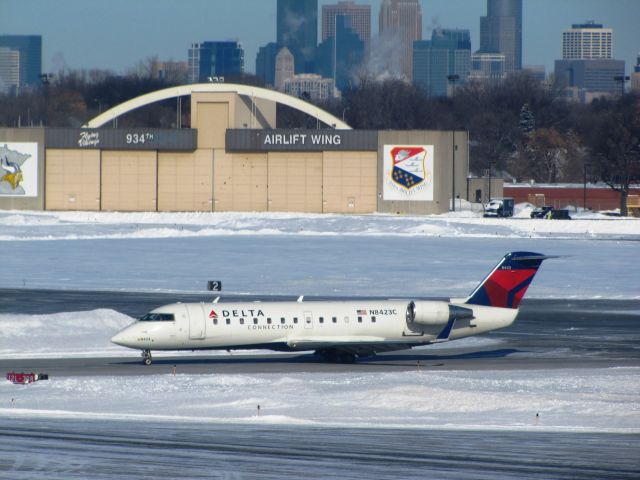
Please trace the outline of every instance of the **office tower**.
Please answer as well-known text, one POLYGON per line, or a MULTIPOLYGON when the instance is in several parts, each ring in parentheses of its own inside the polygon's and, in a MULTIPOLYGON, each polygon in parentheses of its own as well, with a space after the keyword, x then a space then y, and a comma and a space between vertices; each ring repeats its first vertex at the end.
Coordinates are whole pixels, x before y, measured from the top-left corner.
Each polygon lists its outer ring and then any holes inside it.
POLYGON ((307 100, 324 100, 335 97, 337 93, 334 86, 332 78, 323 78, 319 75, 313 74, 297 74, 285 80, 282 90, 287 94, 307 100))
POLYGON ((282 47, 276 56, 275 63, 275 88, 278 90, 283 90, 285 81, 293 77, 295 70, 295 60, 293 55, 287 47, 282 47))
POLYGON ((275 70, 276 56, 278 52, 278 48, 276 42, 272 42, 260 47, 256 57, 256 76, 262 78, 267 86, 275 86, 275 70))
POLYGON ((635 92, 640 92, 640 54, 638 54, 637 61, 636 66, 635 64, 634 70, 631 76, 631 90, 635 92))
POLYGON ((588 104, 592 99, 605 94, 619 94, 622 88, 620 81, 615 79, 625 76, 625 64, 624 60, 606 59, 576 59, 574 60, 555 60, 555 81, 562 87, 568 88, 569 96, 588 104))
POLYGON ((501 53, 486 53, 476 52, 471 55, 471 69, 469 77, 469 81, 478 81, 482 82, 503 80, 506 76, 505 65, 505 55, 501 53))
MULTIPOLYGON (((0 48, 5 48, 13 51, 18 52, 19 67, 17 88, 28 86, 36 86, 41 84, 42 64, 42 37, 38 35, 0 35, 0 48)), ((5 53, 5 57, 10 54, 5 53)))
POLYGON ((602 24, 597 24, 593 21, 582 24, 573 24, 571 29, 563 30, 563 37, 562 58, 566 60, 577 59, 612 59, 612 36, 613 32, 611 28, 604 28, 602 24))
POLYGON ((555 60, 555 80, 558 85, 565 88, 565 93, 572 98, 587 103, 596 98, 603 95, 619 94, 623 90, 624 84, 619 79, 624 78, 625 70, 625 61, 612 59, 612 44, 613 30, 592 22, 582 24, 574 24, 571 29, 563 31, 563 60, 555 60))
POLYGON ((10 49, 5 47, 0 47, 0 93, 7 94, 16 94, 18 91, 20 83, 20 55, 19 51, 10 49))
POLYGON ((349 17, 338 14, 335 18, 335 35, 327 38, 318 46, 316 58, 318 71, 323 77, 334 79, 336 88, 341 90, 354 83, 365 56, 365 45, 362 39, 349 26, 349 17))
POLYGON ((451 95, 455 87, 454 83, 467 83, 470 69, 471 47, 469 30, 449 29, 434 29, 431 41, 414 41, 413 62, 413 84, 430 96, 442 96, 451 95), (450 81, 448 78, 453 75, 457 75, 457 79, 450 81))
POLYGON ((528 73, 530 77, 542 83, 546 82, 546 69, 544 65, 525 65, 522 70, 528 73))
POLYGON ((421 8, 418 0, 383 0, 380 11, 379 18, 379 32, 384 41, 399 41, 399 49, 401 72, 391 72, 394 73, 402 73, 407 79, 411 80, 413 64, 412 60, 413 52, 413 41, 422 40, 422 17, 421 8))
POLYGON ((507 73, 522 69, 522 0, 487 0, 487 16, 481 17, 480 32, 480 49, 477 53, 501 53, 505 55, 505 70, 507 73))
POLYGON ((317 44, 317 29, 318 11, 317 0, 277 0, 277 43, 279 48, 286 47, 294 55, 296 73, 314 72, 315 68, 314 63, 315 51, 317 44))
POLYGON ((193 44, 189 50, 188 65, 188 79, 189 83, 207 82, 209 78, 239 75, 243 74, 244 70, 244 51, 242 47, 238 42, 232 41, 206 41, 206 42, 193 44))
POLYGON ((371 36, 371 9, 370 5, 360 5, 356 4, 352 1, 341 1, 336 4, 322 6, 322 16, 321 20, 322 30, 321 39, 323 42, 335 35, 336 27, 336 19, 339 15, 348 19, 346 26, 352 29, 364 43, 366 49, 368 50, 371 36))

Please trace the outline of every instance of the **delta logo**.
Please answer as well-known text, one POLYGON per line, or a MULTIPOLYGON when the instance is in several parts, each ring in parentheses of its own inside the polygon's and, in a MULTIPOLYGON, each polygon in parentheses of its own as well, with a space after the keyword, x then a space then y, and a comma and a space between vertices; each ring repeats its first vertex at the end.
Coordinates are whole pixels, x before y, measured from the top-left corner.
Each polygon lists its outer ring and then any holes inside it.
POLYGON ((217 313, 213 310, 212 309, 209 315, 209 318, 212 319, 217 319, 218 317, 217 313))

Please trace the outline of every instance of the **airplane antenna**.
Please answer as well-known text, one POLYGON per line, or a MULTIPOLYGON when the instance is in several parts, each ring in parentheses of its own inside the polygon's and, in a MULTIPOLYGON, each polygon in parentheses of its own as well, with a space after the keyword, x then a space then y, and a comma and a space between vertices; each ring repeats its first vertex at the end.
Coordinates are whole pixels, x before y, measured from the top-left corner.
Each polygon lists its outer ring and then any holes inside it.
POLYGON ((219 296, 215 297, 215 298, 212 303, 218 303, 219 299, 220 301, 220 296, 219 296))
POLYGON ((302 303, 303 301, 304 295, 302 295, 298 297, 297 301, 298 303, 302 303))

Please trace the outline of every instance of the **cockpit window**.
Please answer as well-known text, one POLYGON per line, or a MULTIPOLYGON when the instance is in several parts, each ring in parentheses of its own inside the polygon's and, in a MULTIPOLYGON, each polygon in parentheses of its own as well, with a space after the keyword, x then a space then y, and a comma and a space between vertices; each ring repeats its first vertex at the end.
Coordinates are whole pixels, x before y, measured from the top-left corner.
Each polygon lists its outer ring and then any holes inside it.
POLYGON ((148 313, 139 318, 140 321, 175 321, 174 314, 164 313, 163 313, 148 313))

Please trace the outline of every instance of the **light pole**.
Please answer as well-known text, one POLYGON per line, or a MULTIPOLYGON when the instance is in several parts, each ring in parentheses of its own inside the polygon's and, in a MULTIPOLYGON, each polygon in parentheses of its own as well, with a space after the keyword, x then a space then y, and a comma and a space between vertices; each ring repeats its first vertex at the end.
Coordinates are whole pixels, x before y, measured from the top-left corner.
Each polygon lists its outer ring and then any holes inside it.
MULTIPOLYGON (((452 132, 452 202, 452 211, 455 211, 455 152, 456 148, 455 141, 455 126, 452 132)), ((448 80, 452 85, 452 110, 454 109, 455 95, 455 82, 459 79, 459 75, 455 74, 446 76, 448 80)))
POLYGON ((625 85, 626 81, 629 81, 630 77, 628 76, 623 75, 613 76, 613 80, 620 83, 621 85, 621 95, 624 95, 625 91, 625 85))
POLYGON ((44 92, 44 110, 43 117, 45 125, 48 125, 48 119, 49 97, 49 90, 50 82, 54 75, 50 73, 45 73, 40 75, 40 78, 44 92))

